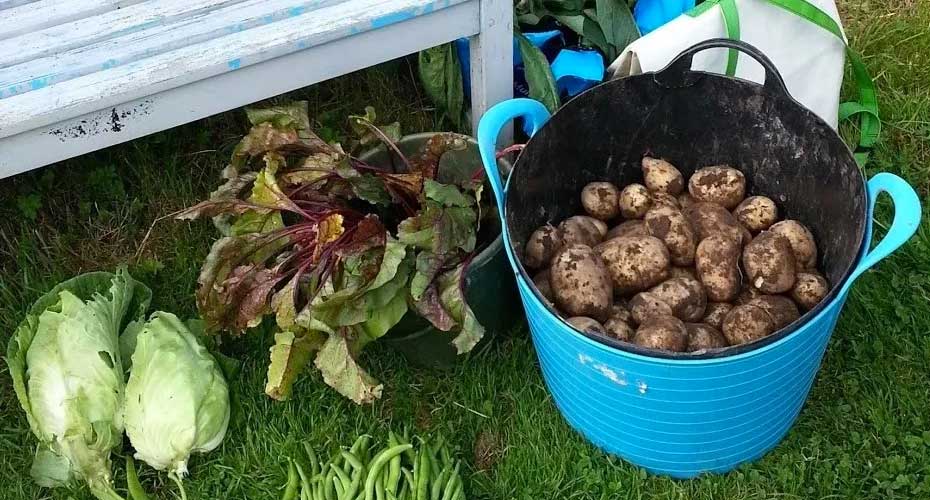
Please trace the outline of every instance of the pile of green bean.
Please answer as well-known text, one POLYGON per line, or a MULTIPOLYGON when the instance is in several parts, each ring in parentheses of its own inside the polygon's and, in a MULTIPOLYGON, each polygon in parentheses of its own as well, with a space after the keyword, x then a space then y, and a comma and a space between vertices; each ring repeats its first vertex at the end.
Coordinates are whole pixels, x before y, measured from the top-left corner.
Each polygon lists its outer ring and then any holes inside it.
POLYGON ((371 436, 361 435, 348 450, 343 450, 336 456, 325 462, 319 460, 311 447, 305 443, 305 447, 309 460, 309 468, 304 467, 299 459, 289 459, 288 483, 280 500, 466 500, 460 473, 460 461, 454 460, 445 442, 440 438, 431 443, 425 439, 414 437, 415 447, 406 431, 400 437, 391 431, 386 448, 371 447, 371 436))

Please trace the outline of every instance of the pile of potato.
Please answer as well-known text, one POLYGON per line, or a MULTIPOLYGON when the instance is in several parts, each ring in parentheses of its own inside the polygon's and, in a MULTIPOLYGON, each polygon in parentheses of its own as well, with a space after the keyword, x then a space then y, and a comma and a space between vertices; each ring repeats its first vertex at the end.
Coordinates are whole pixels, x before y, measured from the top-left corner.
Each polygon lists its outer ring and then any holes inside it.
POLYGON ((746 343, 765 337, 796 320, 802 311, 813 309, 828 293, 830 284, 816 269, 818 248, 810 231, 799 220, 778 220, 777 204, 765 196, 746 196, 746 179, 740 171, 726 166, 710 166, 697 170, 686 182, 679 170, 665 160, 647 157, 642 160, 644 184, 631 184, 621 189, 608 182, 593 182, 582 188, 581 203, 588 215, 571 216, 556 226, 546 225, 533 232, 524 248, 523 265, 537 272, 532 280, 539 291, 575 329, 637 344, 645 348, 677 352, 696 352, 746 343))

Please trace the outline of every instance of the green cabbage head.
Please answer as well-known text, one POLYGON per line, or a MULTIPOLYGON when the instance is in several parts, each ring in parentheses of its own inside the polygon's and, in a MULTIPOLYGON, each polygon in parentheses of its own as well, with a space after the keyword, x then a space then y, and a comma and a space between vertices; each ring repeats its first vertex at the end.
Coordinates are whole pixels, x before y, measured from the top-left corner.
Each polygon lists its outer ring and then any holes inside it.
POLYGON ((188 457, 194 452, 205 453, 216 448, 225 436, 230 416, 230 405, 227 384, 217 363, 186 325, 173 314, 157 311, 137 334, 135 348, 131 358, 132 366, 126 388, 125 422, 127 435, 136 451, 135 457, 160 470, 167 470, 180 478, 186 474, 188 457))
POLYGON ((97 499, 121 499, 112 489, 110 451, 121 444, 123 431, 124 373, 119 344, 120 331, 134 327, 143 316, 151 296, 151 291, 122 269, 116 273, 98 272, 85 274, 59 284, 35 303, 10 340, 7 359, 16 393, 39 444, 31 472, 36 482, 42 486, 53 487, 68 484, 74 477, 84 480, 97 499))

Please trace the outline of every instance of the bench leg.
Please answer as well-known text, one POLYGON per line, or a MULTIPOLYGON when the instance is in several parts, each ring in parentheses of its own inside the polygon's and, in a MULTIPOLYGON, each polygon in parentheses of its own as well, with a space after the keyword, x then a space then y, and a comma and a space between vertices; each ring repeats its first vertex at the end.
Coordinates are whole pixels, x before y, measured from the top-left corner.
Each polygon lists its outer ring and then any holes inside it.
MULTIPOLYGON (((513 0, 480 0, 480 32, 470 40, 472 125, 473 133, 476 133, 479 120, 488 109, 495 104, 513 97, 513 0)), ((513 135, 510 127, 501 132, 501 143, 509 144, 513 135)))

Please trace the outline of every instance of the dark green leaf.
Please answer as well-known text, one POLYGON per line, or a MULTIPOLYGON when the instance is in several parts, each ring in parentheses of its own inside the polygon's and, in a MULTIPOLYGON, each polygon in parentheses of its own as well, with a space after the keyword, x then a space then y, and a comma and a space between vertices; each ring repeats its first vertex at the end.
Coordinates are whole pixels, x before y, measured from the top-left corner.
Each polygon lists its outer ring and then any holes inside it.
POLYGON ((468 352, 480 341, 484 334, 484 328, 477 320, 467 302, 464 294, 465 276, 465 264, 460 264, 457 268, 450 270, 439 277, 438 282, 440 293, 440 301, 444 309, 446 309, 459 326, 459 331, 452 343, 456 346, 459 355, 468 352))
POLYGON ((610 45, 610 50, 604 53, 608 62, 612 62, 629 44, 640 36, 635 20, 629 7, 624 0, 596 0, 596 19, 607 44, 610 45))
POLYGON ((529 97, 537 100, 544 104, 550 112, 555 112, 560 104, 557 87, 548 62, 544 54, 521 34, 515 33, 518 39, 520 51, 523 59, 525 75, 529 89, 529 97))
POLYGON ((428 287, 433 281, 441 269, 446 259, 446 255, 437 255, 428 251, 421 251, 416 257, 416 270, 410 284, 410 295, 414 301, 419 301, 422 297, 428 287))
POLYGON ((442 184, 428 178, 424 183, 424 195, 428 198, 438 202, 445 206, 451 206, 468 207, 473 205, 475 201, 474 198, 464 195, 458 186, 450 184, 442 184))
POLYGON ((459 61, 453 42, 424 50, 419 53, 419 62, 418 67, 420 79, 428 95, 435 105, 450 119, 457 129, 463 129, 464 121, 464 95, 460 61, 459 61))

